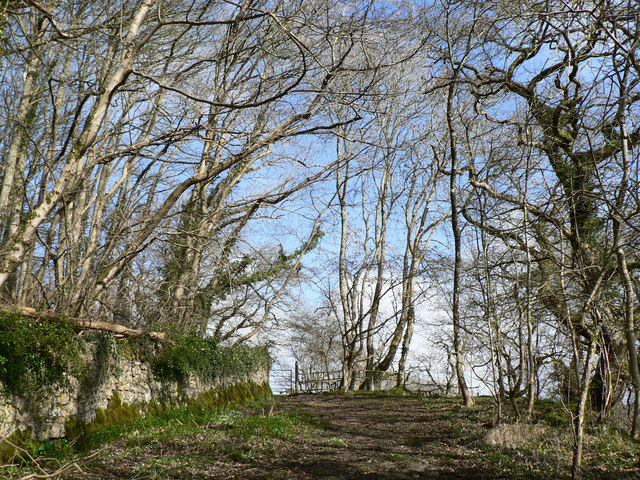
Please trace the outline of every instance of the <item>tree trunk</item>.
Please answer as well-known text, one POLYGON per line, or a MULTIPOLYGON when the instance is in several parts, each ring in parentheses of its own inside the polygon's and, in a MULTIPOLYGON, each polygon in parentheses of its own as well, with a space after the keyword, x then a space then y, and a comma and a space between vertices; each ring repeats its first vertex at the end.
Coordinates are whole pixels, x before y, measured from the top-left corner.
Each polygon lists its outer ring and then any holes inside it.
POLYGON ((637 341, 638 340, 635 327, 634 308, 635 293, 631 276, 627 264, 625 253, 622 247, 617 251, 620 270, 625 293, 625 315, 626 319, 625 326, 625 331, 627 343, 627 348, 629 360, 629 369, 631 377, 634 394, 634 405, 632 418, 631 437, 635 440, 640 440, 640 374, 637 341))
POLYGON ((148 335, 151 339, 161 340, 165 338, 165 333, 161 332, 147 332, 140 330, 129 328, 122 325, 106 322, 73 317, 64 317, 58 314, 52 312, 40 311, 29 307, 19 306, 11 306, 6 305, 0 306, 0 310, 6 312, 18 312, 24 316, 31 318, 57 319, 64 318, 65 320, 75 324, 78 331, 89 330, 94 330, 105 331, 119 335, 126 336, 133 336, 148 335))
POLYGON ((413 305, 410 305, 404 337, 401 350, 401 353, 398 365, 397 381, 396 382, 398 387, 405 387, 407 377, 406 372, 406 363, 409 351, 409 348, 413 334, 415 319, 415 315, 413 305))
POLYGON ((572 480, 580 480, 582 477, 582 462, 584 438, 584 432, 586 409, 589 393, 589 389, 593 375, 592 371, 595 355, 597 348, 598 336, 594 333, 589 344, 584 366, 579 400, 574 425, 574 439, 572 469, 572 480))
POLYGON ((451 162, 450 183, 451 224, 454 241, 454 270, 452 304, 453 340, 453 344, 455 359, 455 369, 459 391, 465 406, 472 406, 474 401, 466 383, 463 366, 463 351, 461 335, 460 304, 460 278, 462 265, 461 250, 461 230, 459 224, 459 218, 456 184, 458 165, 456 138, 452 117, 452 106, 455 84, 452 80, 449 89, 447 104, 447 120, 449 133, 451 162))
MULTIPOLYGON (((99 131, 106 117, 113 96, 130 75, 136 51, 141 46, 137 42, 137 37, 145 17, 155 4, 157 0, 146 0, 135 13, 129 26, 125 41, 125 47, 119 59, 120 63, 102 89, 87 119, 84 129, 72 149, 68 159, 60 173, 56 182, 42 203, 33 209, 32 213, 24 224, 20 225, 6 240, 6 250, 0 258, 0 288, 4 285, 9 277, 22 262, 29 246, 34 241, 39 227, 59 204, 70 187, 80 187, 71 183, 78 180, 75 174, 86 153, 95 142, 99 131)), ((89 173, 83 169, 83 174, 89 173)))

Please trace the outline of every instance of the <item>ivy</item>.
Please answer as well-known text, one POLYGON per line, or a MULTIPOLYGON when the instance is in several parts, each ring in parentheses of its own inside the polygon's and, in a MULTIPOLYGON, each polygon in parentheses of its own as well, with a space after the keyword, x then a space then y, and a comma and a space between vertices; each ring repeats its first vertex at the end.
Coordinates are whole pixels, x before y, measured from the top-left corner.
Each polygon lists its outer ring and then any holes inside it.
POLYGON ((237 376, 250 374, 261 368, 269 368, 271 361, 267 346, 259 346, 240 345, 233 347, 219 347, 215 357, 217 365, 216 371, 216 375, 221 376, 237 376))
MULTIPOLYGON (((80 354, 80 344, 73 324, 61 319, 31 319, 16 313, 0 313, 0 379, 6 392, 20 394, 37 391, 40 387, 48 387, 60 383, 66 375, 80 375, 83 363, 80 354)), ((232 347, 220 347, 213 338, 205 338, 195 335, 173 335, 160 344, 151 344, 142 338, 128 339, 119 348, 108 334, 88 340, 99 342, 96 348, 97 362, 105 372, 91 371, 90 377, 100 380, 117 366, 118 362, 114 357, 123 347, 126 354, 129 350, 142 360, 150 363, 154 374, 159 378, 183 382, 191 376, 213 381, 218 378, 247 375, 270 366, 270 359, 267 347, 255 347, 243 345, 232 347)))
POLYGON ((65 320, 37 319, 27 318, 18 313, 0 312, 0 379, 7 393, 24 393, 57 384, 63 379, 65 374, 73 374, 78 372, 81 364, 80 351, 73 325, 65 320))
POLYGON ((152 367, 155 374, 160 377, 180 381, 184 381, 191 375, 195 374, 202 378, 215 378, 215 356, 218 345, 211 339, 206 339, 193 335, 188 336, 175 336, 166 340, 151 360, 152 367))
POLYGON ((187 336, 175 336, 165 341, 152 358, 151 362, 154 373, 161 378, 184 381, 191 375, 195 375, 203 379, 212 380, 222 377, 245 375, 270 365, 270 359, 267 347, 257 347, 242 345, 234 347, 220 347, 213 338, 204 338, 194 335, 187 336))

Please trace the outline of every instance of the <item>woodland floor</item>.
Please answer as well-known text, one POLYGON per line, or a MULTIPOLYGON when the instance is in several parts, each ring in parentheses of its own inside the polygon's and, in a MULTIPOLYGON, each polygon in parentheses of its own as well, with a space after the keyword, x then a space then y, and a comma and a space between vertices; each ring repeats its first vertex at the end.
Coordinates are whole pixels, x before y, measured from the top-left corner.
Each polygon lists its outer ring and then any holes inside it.
MULTIPOLYGON (((126 437, 107 444, 94 460, 83 466, 82 479, 256 479, 335 480, 368 479, 391 480, 420 479, 533 479, 566 478, 568 457, 547 457, 543 444, 555 450, 551 441, 543 436, 539 449, 521 451, 509 445, 488 445, 487 438, 491 428, 492 409, 489 400, 470 409, 463 409, 456 399, 446 398, 427 400, 412 396, 386 396, 325 394, 276 397, 269 403, 253 406, 251 410, 232 412, 206 424, 185 420, 151 431, 133 431, 126 437)), ((586 478, 611 479, 640 478, 640 448, 626 453, 637 458, 626 461, 626 467, 607 472, 607 466, 591 469, 586 478)))
MULTIPOLYGON (((117 442, 109 447, 111 455, 99 468, 92 468, 95 478, 114 479, 118 478, 249 479, 372 479, 389 480, 450 478, 469 479, 512 478, 508 476, 501 477, 480 458, 475 446, 482 438, 464 435, 464 427, 450 423, 450 409, 458 409, 457 403, 452 403, 444 410, 425 406, 414 397, 345 396, 341 395, 303 395, 276 398, 272 415, 292 415, 308 426, 292 436, 284 431, 272 435, 245 438, 246 444, 236 443, 237 451, 222 445, 228 425, 210 426, 188 443, 158 442, 137 451, 131 452, 131 442, 117 442), (199 458, 187 465, 183 460, 199 458)), ((474 427, 467 433, 479 431, 474 427)))

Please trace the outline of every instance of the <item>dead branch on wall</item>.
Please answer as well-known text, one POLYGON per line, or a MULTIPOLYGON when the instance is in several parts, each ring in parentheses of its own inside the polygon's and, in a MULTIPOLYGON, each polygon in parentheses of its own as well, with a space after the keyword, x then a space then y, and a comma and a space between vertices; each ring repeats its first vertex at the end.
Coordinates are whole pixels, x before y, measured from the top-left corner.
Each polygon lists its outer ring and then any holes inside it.
POLYGON ((93 330, 104 331, 119 335, 131 337, 134 336, 146 335, 155 340, 163 340, 166 334, 162 332, 146 332, 142 330, 134 329, 121 325, 102 321, 73 317, 64 317, 58 313, 46 311, 39 311, 33 308, 19 305, 1 305, 0 311, 18 313, 30 318, 41 318, 53 320, 63 318, 68 321, 75 324, 77 331, 93 330))

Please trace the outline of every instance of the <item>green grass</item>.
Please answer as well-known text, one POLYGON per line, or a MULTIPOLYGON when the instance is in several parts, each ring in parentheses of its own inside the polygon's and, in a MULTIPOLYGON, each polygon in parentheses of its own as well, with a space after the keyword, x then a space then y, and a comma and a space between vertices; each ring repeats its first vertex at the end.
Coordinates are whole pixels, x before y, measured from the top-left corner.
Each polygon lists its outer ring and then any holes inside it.
POLYGON ((251 416, 242 418, 234 424, 231 433, 236 436, 246 439, 252 437, 258 437, 263 440, 276 438, 283 439, 288 439, 306 430, 306 426, 301 418, 294 414, 286 414, 267 417, 263 416, 251 416))
MULTIPOLYGON (((182 414, 179 418, 168 419, 165 423, 158 422, 130 432, 121 443, 122 454, 136 461, 136 474, 143 478, 180 478, 181 472, 188 471, 202 472, 203 479, 213 457, 235 464, 251 466, 279 454, 283 447, 310 433, 310 426, 299 416, 291 413, 277 414, 269 414, 271 401, 262 402, 252 402, 251 406, 244 406, 241 410, 231 409, 207 415, 202 415, 192 412, 182 414)), ((119 448, 113 444, 106 448, 119 448)))
MULTIPOLYGON (((172 445, 182 449, 183 443, 191 440, 205 428, 229 424, 233 426, 236 437, 248 438, 247 431, 252 421, 257 427, 262 423, 260 430, 265 437, 287 436, 293 429, 293 419, 261 421, 258 415, 254 421, 234 408, 265 411, 265 407, 271 403, 270 392, 260 390, 256 387, 231 389, 225 394, 224 403, 193 402, 189 405, 177 407, 152 406, 143 417, 138 410, 120 402, 116 394, 116 400, 107 410, 98 412, 97 420, 90 424, 74 423, 75 430, 81 433, 71 440, 63 439, 53 441, 39 442, 29 438, 30 432, 12 437, 13 443, 19 447, 17 451, 9 444, 6 449, 4 462, 0 462, 0 479, 18 479, 42 468, 49 472, 58 469, 62 464, 76 461, 86 456, 89 451, 122 439, 124 445, 135 454, 143 454, 145 448, 172 445)), ((149 467, 159 471, 160 466, 155 464, 149 467)))
MULTIPOLYGON (((371 391, 363 390, 359 390, 351 391, 344 393, 345 395, 364 396, 379 398, 393 398, 409 396, 416 396, 420 394, 410 391, 405 388, 401 387, 397 387, 390 390, 375 390, 371 391)), ((339 395, 344 394, 339 391, 332 392, 330 393, 339 395)))
MULTIPOLYGON (((316 453, 324 458, 349 449, 351 442, 337 435, 330 420, 298 405, 283 412, 276 408, 272 399, 264 398, 222 410, 209 411, 193 406, 164 411, 120 427, 111 426, 97 431, 95 441, 104 449, 95 460, 83 467, 88 476, 68 478, 193 479, 211 477, 212 462, 217 462, 217 471, 229 469, 229 478, 241 478, 242 472, 270 466, 272 478, 288 478, 288 460, 298 445, 316 443, 316 453)), ((569 479, 572 441, 564 407, 547 402, 539 402, 533 424, 513 423, 513 413, 505 406, 504 424, 493 426, 494 406, 490 398, 479 398, 475 407, 463 408, 458 398, 422 398, 429 408, 415 417, 416 435, 409 438, 413 453, 385 451, 383 459, 396 465, 399 471, 411 470, 427 456, 434 455, 438 462, 454 471, 462 465, 472 465, 477 472, 489 472, 497 478, 512 478, 518 480, 569 479)), ((640 478, 640 443, 632 441, 624 431, 589 424, 587 429, 584 460, 585 480, 623 479, 640 478)), ((43 454, 58 456, 57 463, 77 459, 70 444, 33 445, 43 454)), ((17 465, 0 470, 0 478, 17 480, 29 470, 17 465)), ((378 404, 377 418, 384 418, 386 406, 394 403, 385 399, 378 404)), ((362 395, 382 396, 376 392, 362 395)))
MULTIPOLYGON (((91 473, 92 467, 97 472, 111 464, 127 459, 135 463, 128 472, 128 478, 182 478, 186 471, 207 471, 211 457, 222 457, 233 463, 251 465, 278 453, 279 449, 296 438, 307 435, 311 428, 306 420, 294 413, 270 414, 271 400, 265 399, 215 412, 205 412, 191 407, 179 408, 151 418, 140 418, 127 425, 104 428, 93 433, 93 445, 103 447, 98 461, 85 466, 84 470, 91 473)), ((0 479, 16 480, 34 471, 34 465, 0 467, 0 479)), ((57 463, 70 462, 80 457, 68 449, 65 454, 57 459, 57 463)), ((52 471, 53 465, 49 462, 47 470, 52 471)), ((190 476, 183 478, 199 478, 190 476)))

